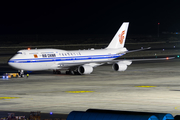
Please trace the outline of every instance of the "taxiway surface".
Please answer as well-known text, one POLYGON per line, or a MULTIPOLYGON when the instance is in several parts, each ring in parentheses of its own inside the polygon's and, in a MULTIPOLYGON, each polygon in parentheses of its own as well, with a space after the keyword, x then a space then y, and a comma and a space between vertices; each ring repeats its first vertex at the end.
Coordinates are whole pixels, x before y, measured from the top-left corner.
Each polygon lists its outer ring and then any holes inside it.
MULTIPOLYGON (((25 112, 36 111, 40 111, 44 113, 54 112, 55 113, 67 114, 73 110, 80 111, 85 111, 90 108, 117 110, 135 111, 172 113, 170 114, 176 115, 180 114, 180 59, 173 59, 175 60, 170 60, 150 62, 136 62, 132 63, 125 72, 116 72, 111 69, 111 65, 106 66, 102 66, 95 68, 92 74, 88 75, 69 75, 61 74, 63 75, 54 74, 48 71, 31 73, 29 78, 0 79, 0 111, 21 111, 25 112)), ((0 72, 11 72, 15 71, 5 64, 2 64, 1 67, 0 72)))

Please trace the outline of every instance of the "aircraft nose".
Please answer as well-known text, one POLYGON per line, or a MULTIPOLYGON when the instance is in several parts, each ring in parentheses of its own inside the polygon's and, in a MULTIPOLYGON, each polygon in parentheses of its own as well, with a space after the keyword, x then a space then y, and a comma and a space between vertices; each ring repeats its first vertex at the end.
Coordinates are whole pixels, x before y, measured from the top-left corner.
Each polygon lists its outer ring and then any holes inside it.
POLYGON ((13 59, 11 58, 10 60, 9 58, 8 65, 13 66, 13 59))
POLYGON ((16 69, 22 69, 21 66, 13 56, 10 60, 9 58, 8 65, 16 69))

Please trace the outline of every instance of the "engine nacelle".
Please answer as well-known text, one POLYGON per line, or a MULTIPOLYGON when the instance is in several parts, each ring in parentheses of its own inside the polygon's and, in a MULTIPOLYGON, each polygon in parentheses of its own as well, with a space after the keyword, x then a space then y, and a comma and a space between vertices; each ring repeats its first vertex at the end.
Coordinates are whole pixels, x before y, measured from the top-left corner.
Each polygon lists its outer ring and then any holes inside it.
POLYGON ((126 65, 131 65, 132 63, 132 61, 126 60, 118 62, 126 65))
POLYGON ((112 66, 112 69, 116 71, 125 71, 127 69, 127 65, 120 62, 116 63, 115 62, 112 66))
POLYGON ((78 69, 78 73, 81 74, 91 74, 93 72, 93 68, 91 66, 87 65, 81 65, 83 66, 79 66, 78 69))

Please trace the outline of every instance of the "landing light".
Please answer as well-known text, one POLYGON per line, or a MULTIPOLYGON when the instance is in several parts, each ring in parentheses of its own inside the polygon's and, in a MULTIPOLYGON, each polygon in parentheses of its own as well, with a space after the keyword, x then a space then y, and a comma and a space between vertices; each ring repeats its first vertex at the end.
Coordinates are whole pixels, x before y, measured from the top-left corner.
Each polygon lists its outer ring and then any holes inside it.
POLYGON ((166 57, 167 60, 170 58, 166 57))
POLYGON ((50 116, 51 115, 54 113, 50 112, 50 116))
POLYGON ((30 48, 27 49, 30 50, 30 48))

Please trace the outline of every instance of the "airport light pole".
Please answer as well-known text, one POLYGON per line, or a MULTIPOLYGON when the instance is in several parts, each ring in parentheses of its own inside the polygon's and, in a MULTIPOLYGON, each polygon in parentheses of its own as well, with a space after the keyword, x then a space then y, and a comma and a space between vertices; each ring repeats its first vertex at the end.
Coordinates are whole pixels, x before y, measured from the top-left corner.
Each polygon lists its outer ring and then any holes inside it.
POLYGON ((159 27, 160 23, 158 23, 158 32, 157 30, 158 34, 158 38, 159 36, 159 27))

